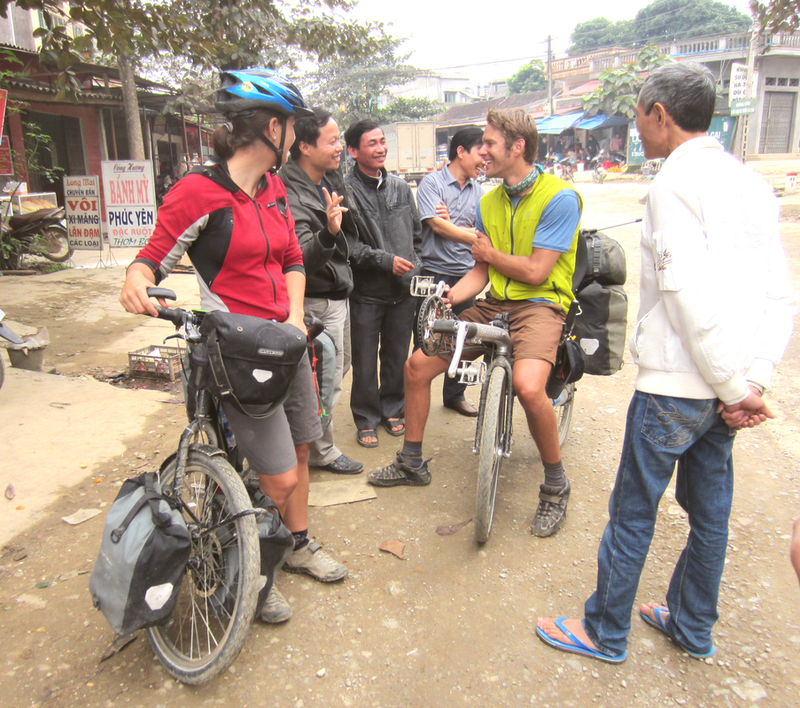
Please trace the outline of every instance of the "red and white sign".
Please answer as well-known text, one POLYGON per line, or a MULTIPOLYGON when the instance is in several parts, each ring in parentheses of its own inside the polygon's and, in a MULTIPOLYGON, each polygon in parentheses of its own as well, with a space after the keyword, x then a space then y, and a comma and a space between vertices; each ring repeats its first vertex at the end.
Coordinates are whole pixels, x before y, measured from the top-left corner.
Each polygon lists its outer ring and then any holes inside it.
POLYGON ((0 134, 2 134, 3 129, 4 125, 5 113, 7 101, 7 90, 3 89, 0 89, 0 134))
POLYGON ((72 249, 77 250, 102 250, 102 230, 99 187, 99 179, 97 175, 91 176, 67 176, 63 177, 67 229, 69 242, 72 249))
POLYGON ((102 161, 103 190, 107 216, 107 231, 111 247, 139 248, 145 245, 155 227, 156 206, 152 163, 148 161, 102 161))

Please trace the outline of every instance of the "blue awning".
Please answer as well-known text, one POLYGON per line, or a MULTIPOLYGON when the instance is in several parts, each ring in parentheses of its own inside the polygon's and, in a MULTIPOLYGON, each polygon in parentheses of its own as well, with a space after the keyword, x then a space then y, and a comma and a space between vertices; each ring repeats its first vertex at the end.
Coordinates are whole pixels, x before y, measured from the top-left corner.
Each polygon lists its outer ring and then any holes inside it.
POLYGON ((626 117, 616 115, 612 116, 606 116, 602 114, 597 114, 581 121, 577 128, 585 130, 592 130, 599 129, 604 127, 619 126, 627 125, 629 121, 626 117))
POLYGON ((559 134, 565 130, 574 127, 582 120, 585 114, 582 110, 581 112, 550 116, 537 121, 537 129, 540 134, 559 134))

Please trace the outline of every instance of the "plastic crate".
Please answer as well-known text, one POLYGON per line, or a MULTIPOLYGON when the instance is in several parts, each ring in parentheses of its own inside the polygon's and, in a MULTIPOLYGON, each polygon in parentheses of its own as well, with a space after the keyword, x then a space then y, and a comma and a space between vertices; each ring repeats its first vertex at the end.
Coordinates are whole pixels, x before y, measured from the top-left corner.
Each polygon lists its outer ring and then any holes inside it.
POLYGON ((133 377, 163 378, 173 382, 182 369, 182 349, 161 345, 154 345, 129 353, 129 375, 133 377))

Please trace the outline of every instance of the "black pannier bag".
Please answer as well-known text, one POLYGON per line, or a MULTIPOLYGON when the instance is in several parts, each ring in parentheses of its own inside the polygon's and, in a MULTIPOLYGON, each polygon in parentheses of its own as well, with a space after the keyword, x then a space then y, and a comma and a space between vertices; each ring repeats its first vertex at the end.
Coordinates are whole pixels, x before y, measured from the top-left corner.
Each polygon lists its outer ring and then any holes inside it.
POLYGON ((207 338, 207 348, 210 365, 208 388, 216 398, 229 402, 239 411, 254 418, 263 418, 272 414, 287 398, 299 364, 306 350, 307 339, 303 332, 291 325, 249 316, 212 310, 203 317, 200 330, 207 338))
POLYGON ((592 282, 596 282, 602 285, 625 285, 627 276, 626 256, 623 248, 617 241, 600 232, 589 232, 582 235, 586 245, 586 271, 578 289, 579 293, 587 285, 592 282))
POLYGON ((191 550, 190 536, 181 513, 170 504, 170 498, 163 495, 155 473, 146 473, 124 482, 107 515, 99 554, 90 578, 89 588, 95 607, 101 610, 114 631, 123 636, 139 629, 156 625, 168 620, 172 613, 191 550))
POLYGON ((618 242, 600 232, 583 234, 586 245, 587 269, 576 294, 580 304, 580 313, 575 320, 573 334, 583 354, 585 374, 607 376, 618 372, 623 365, 627 320, 627 297, 622 286, 626 280, 626 259, 624 250, 618 242))
POLYGON ((625 346, 628 300, 623 288, 618 285, 605 286, 595 282, 587 285, 578 295, 581 310, 581 314, 576 318, 573 333, 583 353, 584 365, 584 373, 592 375, 609 376, 620 370, 623 364, 623 354, 625 346))

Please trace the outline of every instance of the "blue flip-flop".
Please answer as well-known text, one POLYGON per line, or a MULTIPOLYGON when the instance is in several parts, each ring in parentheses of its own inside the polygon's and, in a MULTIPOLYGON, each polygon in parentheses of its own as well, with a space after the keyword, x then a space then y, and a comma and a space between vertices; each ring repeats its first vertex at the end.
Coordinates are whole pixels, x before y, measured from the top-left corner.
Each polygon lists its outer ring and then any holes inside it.
POLYGON ((703 653, 694 652, 678 641, 669 633, 662 615, 669 615, 669 608, 661 606, 655 606, 652 608, 655 616, 655 620, 651 619, 648 615, 640 611, 640 617, 647 624, 657 629, 666 635, 673 641, 680 646, 683 651, 693 658, 702 660, 710 657, 715 654, 715 647, 711 647, 710 651, 703 653))
POLYGON ((598 651, 589 647, 580 640, 568 629, 564 626, 563 621, 567 618, 562 616, 555 620, 555 625, 572 643, 568 644, 552 638, 545 632, 537 626, 536 631, 538 637, 546 644, 561 651, 572 653, 591 658, 611 664, 619 664, 625 661, 627 657, 627 651, 624 651, 621 656, 613 657, 598 651))

